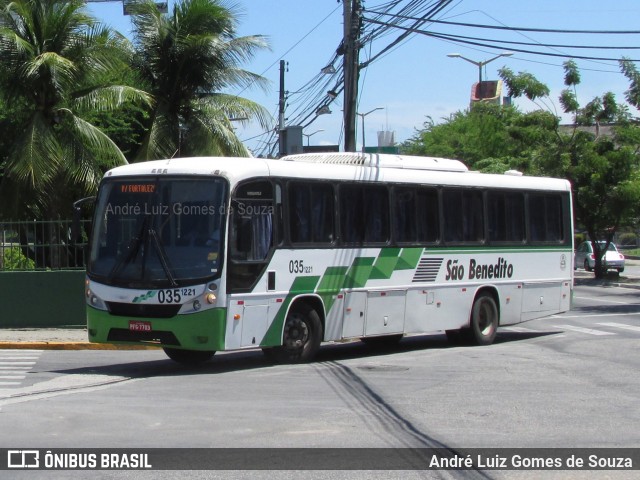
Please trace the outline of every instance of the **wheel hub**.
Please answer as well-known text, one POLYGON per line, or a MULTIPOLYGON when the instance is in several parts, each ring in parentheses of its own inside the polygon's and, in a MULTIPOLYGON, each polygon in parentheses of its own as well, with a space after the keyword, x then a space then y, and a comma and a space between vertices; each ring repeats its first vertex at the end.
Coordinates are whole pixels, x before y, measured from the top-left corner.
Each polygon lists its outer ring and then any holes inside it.
POLYGON ((308 340, 309 336, 309 330, 307 325, 300 317, 293 317, 288 319, 285 326, 284 339, 284 343, 287 348, 297 349, 303 347, 308 340))

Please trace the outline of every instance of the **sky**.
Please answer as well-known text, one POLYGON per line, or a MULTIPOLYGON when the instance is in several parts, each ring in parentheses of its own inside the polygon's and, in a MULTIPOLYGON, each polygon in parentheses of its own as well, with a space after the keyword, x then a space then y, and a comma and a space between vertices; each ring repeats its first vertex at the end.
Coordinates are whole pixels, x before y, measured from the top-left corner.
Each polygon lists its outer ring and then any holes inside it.
MULTIPOLYGON (((502 42, 521 42, 541 44, 607 46, 616 48, 604 50, 515 45, 504 43, 504 48, 490 48, 465 44, 419 34, 414 34, 361 71, 357 112, 366 113, 379 108, 364 117, 366 145, 377 145, 377 132, 382 130, 395 131, 395 141, 400 143, 408 139, 430 119, 438 123, 455 112, 468 108, 471 86, 478 78, 478 67, 460 58, 451 58, 446 55, 455 52, 475 62, 482 62, 514 48, 566 55, 566 57, 543 56, 519 52, 492 61, 483 68, 483 80, 498 79, 497 70, 506 66, 517 72, 529 72, 551 88, 550 101, 543 105, 536 105, 525 99, 515 99, 514 103, 522 112, 544 107, 562 115, 558 97, 563 87, 563 62, 575 55, 595 57, 640 59, 640 34, 572 34, 482 29, 444 24, 427 24, 421 28, 430 32, 495 39, 502 42), (619 47, 639 47, 624 50, 619 47)), ((240 13, 238 35, 265 35, 268 39, 271 49, 259 52, 244 68, 267 78, 271 86, 267 93, 258 88, 228 91, 258 102, 274 115, 273 128, 277 125, 279 61, 286 60, 285 89, 288 93, 286 119, 304 106, 308 84, 333 57, 343 35, 342 3, 335 0, 232 0, 240 13)), ((510 27, 567 30, 639 30, 640 4, 637 0, 620 0, 605 2, 601 0, 492 0, 455 0, 434 18, 445 21, 510 27)), ((581 83, 576 91, 581 105, 608 91, 615 93, 619 103, 624 101, 624 92, 630 87, 616 61, 576 59, 581 75, 581 83)), ((330 106, 331 114, 317 116, 303 131, 305 145, 343 145, 342 128, 342 99, 340 95, 330 106)), ((89 10, 100 20, 130 37, 131 27, 130 17, 124 16, 121 2, 89 3, 89 10)), ((264 152, 273 137, 256 124, 237 125, 238 135, 255 154, 264 152)), ((361 48, 360 62, 382 49, 404 31, 396 30, 361 48)), ((390 0, 364 0, 365 18, 378 9, 390 0)), ((357 117, 357 149, 362 147, 362 117, 357 117)), ((640 115, 632 106, 631 113, 640 115)), ((374 26, 365 22, 365 29, 374 26)), ((169 0, 170 11, 174 0, 169 0)))

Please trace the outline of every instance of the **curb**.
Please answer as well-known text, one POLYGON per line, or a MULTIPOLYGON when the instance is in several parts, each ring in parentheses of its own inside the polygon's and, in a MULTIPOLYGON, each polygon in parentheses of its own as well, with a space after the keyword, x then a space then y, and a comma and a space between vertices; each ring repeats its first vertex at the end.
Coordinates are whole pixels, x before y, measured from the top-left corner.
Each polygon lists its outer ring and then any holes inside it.
POLYGON ((25 341, 23 342, 0 342, 0 350, 5 349, 26 349, 49 350, 158 350, 160 347, 148 345, 127 345, 101 344, 85 342, 65 342, 25 341))

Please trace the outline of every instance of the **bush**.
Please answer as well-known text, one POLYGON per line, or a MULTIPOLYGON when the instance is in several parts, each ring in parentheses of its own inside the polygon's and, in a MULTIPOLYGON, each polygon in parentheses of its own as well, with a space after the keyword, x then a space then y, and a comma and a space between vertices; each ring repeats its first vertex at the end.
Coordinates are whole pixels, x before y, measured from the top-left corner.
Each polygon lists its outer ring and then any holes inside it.
POLYGON ((4 246, 0 252, 1 255, 0 260, 0 269, 5 270, 31 270, 35 269, 35 263, 30 259, 24 256, 20 248, 16 246, 5 248, 4 246))
POLYGON ((636 246, 637 244, 637 236, 636 234, 631 232, 626 232, 628 233, 621 233, 617 236, 618 238, 618 245, 627 246, 636 246))

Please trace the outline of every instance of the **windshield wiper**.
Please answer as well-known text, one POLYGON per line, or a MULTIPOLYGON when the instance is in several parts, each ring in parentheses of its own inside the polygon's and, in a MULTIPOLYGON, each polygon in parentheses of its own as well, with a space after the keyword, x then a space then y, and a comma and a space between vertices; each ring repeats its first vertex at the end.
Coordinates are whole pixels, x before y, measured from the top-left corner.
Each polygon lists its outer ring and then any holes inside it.
POLYGON ((136 258, 145 237, 145 231, 150 216, 146 215, 143 221, 138 235, 132 238, 127 248, 120 259, 111 270, 108 275, 108 280, 111 282, 124 266, 129 264, 136 258))
POLYGON ((172 273, 172 269, 169 263, 169 260, 166 254, 166 252, 159 239, 156 231, 152 228, 147 231, 151 239, 152 239, 162 267, 172 287, 178 286, 172 273))

